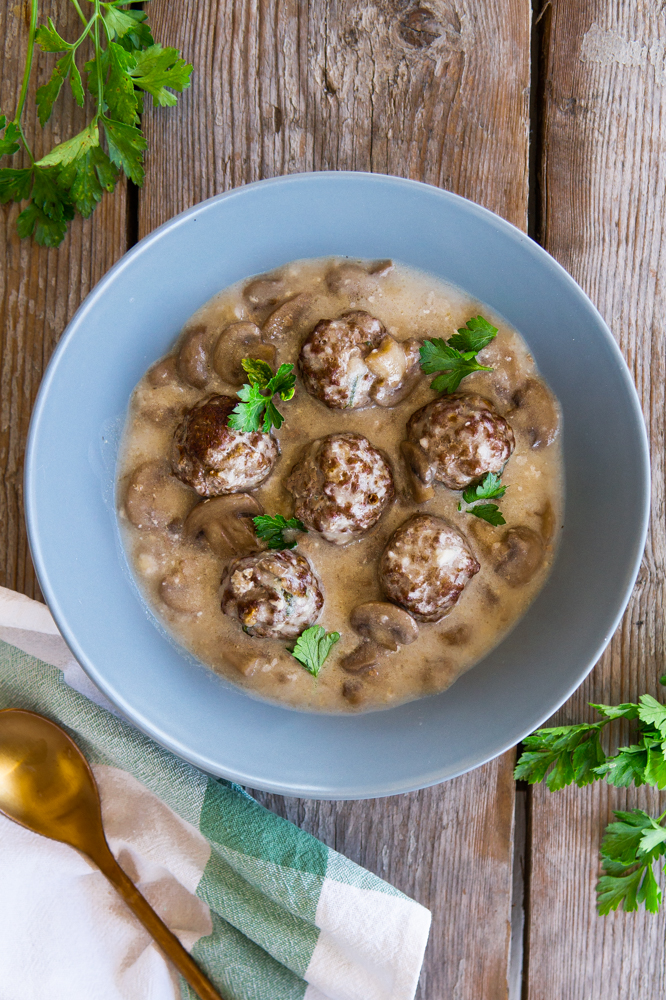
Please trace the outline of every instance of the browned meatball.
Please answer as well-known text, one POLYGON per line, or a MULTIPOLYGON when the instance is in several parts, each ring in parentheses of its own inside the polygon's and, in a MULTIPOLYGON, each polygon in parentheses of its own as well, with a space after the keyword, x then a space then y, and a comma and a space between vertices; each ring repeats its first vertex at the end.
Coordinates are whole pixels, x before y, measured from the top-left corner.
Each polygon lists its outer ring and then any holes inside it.
POLYGON ((172 448, 172 465, 176 475, 203 496, 218 496, 251 489, 260 484, 270 473, 279 453, 277 441, 269 434, 260 432, 242 433, 228 427, 227 420, 238 401, 231 396, 215 395, 198 403, 187 412, 175 431, 172 448))
POLYGON ((439 398, 416 411, 408 421, 407 430, 409 440, 420 447, 427 457, 433 470, 434 478, 452 490, 462 490, 489 472, 500 473, 514 450, 515 440, 512 428, 487 399, 475 394, 456 393, 439 398))
POLYGON ((306 558, 289 550, 273 552, 269 550, 244 557, 231 564, 222 582, 223 589, 221 606, 224 613, 238 619, 249 634, 260 637, 295 637, 315 622, 323 605, 323 598, 318 580, 306 558))
POLYGON ((380 583, 387 597, 407 610, 418 620, 428 622, 438 621, 454 607, 467 583, 480 570, 480 566, 470 549, 464 536, 444 519, 432 515, 416 514, 397 529, 389 540, 381 557, 379 569, 380 583))
POLYGON ((307 391, 332 408, 359 408, 370 404, 370 390, 375 378, 365 365, 365 359, 372 350, 377 347, 387 334, 382 322, 363 311, 357 310, 345 314, 338 319, 320 321, 303 344, 300 355, 300 369, 307 391))
POLYGON ((310 529, 320 532, 327 541, 340 545, 345 544, 361 536, 375 524, 394 496, 394 488, 391 468, 385 456, 364 437, 353 433, 338 433, 312 442, 286 481, 285 486, 295 497, 295 515, 310 529))

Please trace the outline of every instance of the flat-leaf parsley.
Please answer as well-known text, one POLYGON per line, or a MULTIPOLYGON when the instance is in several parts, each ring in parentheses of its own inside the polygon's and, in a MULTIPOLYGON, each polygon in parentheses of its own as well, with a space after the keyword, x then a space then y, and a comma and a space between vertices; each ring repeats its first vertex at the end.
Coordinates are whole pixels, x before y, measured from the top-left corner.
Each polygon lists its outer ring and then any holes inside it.
POLYGON ((122 171, 137 185, 144 183, 143 156, 147 143, 139 127, 144 92, 152 95, 154 105, 175 105, 175 93, 189 86, 192 67, 183 61, 177 49, 155 44, 143 10, 132 9, 140 0, 131 0, 124 4, 118 0, 90 0, 91 9, 85 15, 77 0, 71 0, 83 25, 80 35, 70 43, 59 34, 51 18, 38 28, 39 0, 31 0, 26 60, 16 112, 10 122, 0 113, 0 155, 12 156, 23 147, 30 165, 19 168, 0 168, 0 203, 29 201, 16 220, 20 237, 33 236, 39 245, 58 246, 76 212, 88 218, 105 192, 112 192, 122 171), (43 127, 51 116, 56 101, 66 80, 78 105, 84 108, 87 90, 94 102, 93 118, 78 135, 68 138, 36 161, 20 123, 28 94, 35 44, 45 53, 60 53, 47 82, 37 89, 35 97, 39 121, 43 127), (77 61, 86 47, 93 55, 84 65, 85 85, 77 61))
MULTIPOLYGON (((501 498, 508 488, 500 483, 500 475, 488 472, 479 485, 467 487, 463 492, 463 500, 467 507, 464 511, 486 521, 494 526, 503 526, 506 522, 498 506, 491 503, 481 503, 477 501, 501 498)), ((458 504, 458 510, 463 511, 462 503, 458 504)))
MULTIPOLYGON (((661 789, 666 788, 666 707, 649 695, 643 695, 638 702, 611 706, 596 704, 591 705, 604 717, 598 722, 540 729, 523 741, 524 750, 517 763, 514 774, 516 779, 534 783, 544 781, 552 792, 574 783, 581 787, 603 778, 610 784, 621 787, 648 785, 661 789), (602 748, 600 734, 606 726, 618 719, 637 722, 636 742, 607 755, 602 748)), ((615 811, 616 821, 606 827, 600 850, 604 873, 597 883, 597 906, 600 914, 605 914, 621 906, 626 911, 634 911, 642 903, 649 912, 658 912, 662 896, 653 871, 653 864, 666 854, 666 812, 653 818, 639 808, 631 811, 615 811)))
POLYGON ((248 373, 249 383, 242 386, 238 393, 240 400, 228 418, 228 427, 241 432, 252 432, 260 430, 267 434, 272 427, 279 429, 284 419, 271 399, 277 394, 284 401, 292 400, 295 390, 295 376, 293 372, 294 364, 282 364, 275 374, 266 362, 258 359, 246 358, 242 360, 243 369, 248 373))
POLYGON ((291 654, 315 677, 317 677, 323 664, 330 652, 333 645, 339 641, 341 635, 337 632, 327 633, 322 626, 316 625, 305 630, 298 639, 291 654))
POLYGON ((297 544, 297 540, 285 541, 284 530, 295 530, 307 533, 307 529, 299 519, 295 518, 286 519, 281 515, 270 516, 266 515, 260 515, 252 518, 255 528, 255 532, 258 538, 267 542, 268 549, 294 549, 297 544))
POLYGON ((432 388, 438 392, 447 393, 456 392, 462 379, 476 371, 492 371, 492 368, 477 364, 476 356, 497 334, 498 330, 482 317, 478 316, 469 320, 464 328, 460 328, 448 341, 438 338, 425 341, 420 349, 421 367, 426 374, 441 372, 431 383, 432 388))

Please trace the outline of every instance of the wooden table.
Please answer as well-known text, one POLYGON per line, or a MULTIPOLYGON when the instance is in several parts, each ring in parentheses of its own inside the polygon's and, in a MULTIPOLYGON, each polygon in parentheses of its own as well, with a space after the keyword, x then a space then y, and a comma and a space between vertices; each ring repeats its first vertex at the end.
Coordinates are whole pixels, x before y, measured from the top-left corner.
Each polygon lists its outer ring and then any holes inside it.
MULTIPOLYGON (((398 174, 441 186, 481 203, 530 233, 567 268, 591 297, 615 333, 638 387, 651 440, 654 479, 652 528, 634 596, 609 650, 557 718, 576 721, 590 716, 587 701, 620 702, 659 691, 658 678, 664 671, 665 513, 664 509, 666 261, 666 2, 662 0, 405 0, 311 0, 154 0, 149 9, 157 40, 179 45, 195 69, 193 84, 174 111, 148 108, 143 118, 150 148, 144 189, 120 188, 85 223, 77 222, 60 250, 41 250, 15 236, 16 207, 3 210, 7 255, 2 265, 2 345, 0 359, 0 534, 4 585, 38 596, 22 518, 22 462, 30 410, 46 363, 67 322, 99 278, 137 239, 200 199, 259 178, 312 169, 353 169, 398 174)), ((438 787, 396 798, 352 803, 321 803, 259 794, 262 801, 431 908, 434 921, 418 995, 423 1000, 502 1000, 510 987, 512 1000, 662 1000, 666 994, 665 915, 619 914, 598 918, 593 907, 600 835, 614 808, 656 807, 657 792, 625 791, 602 785, 557 793, 514 786, 511 752, 474 772, 438 787)), ((17 0, 0 0, 0 36, 5 40, 0 106, 14 107, 26 33, 17 0)), ((35 146, 71 135, 82 115, 66 96, 60 113, 35 146)), ((51 58, 39 56, 34 86, 44 83, 51 58)), ((65 0, 43 4, 62 24, 65 0)))

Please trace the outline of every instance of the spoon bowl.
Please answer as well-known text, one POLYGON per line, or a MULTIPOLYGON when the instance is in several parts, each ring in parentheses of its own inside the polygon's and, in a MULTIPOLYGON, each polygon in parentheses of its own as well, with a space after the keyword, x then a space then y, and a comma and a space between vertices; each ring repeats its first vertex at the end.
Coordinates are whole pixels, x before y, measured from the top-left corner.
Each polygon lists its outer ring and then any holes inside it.
POLYGON ((0 712, 0 811, 16 822, 46 837, 69 844, 91 857, 100 850, 100 836, 104 843, 99 795, 92 771, 78 748, 62 729, 45 718, 28 711, 10 709, 0 712))
POLYGON ((223 1000, 178 940, 153 910, 116 861, 107 843, 103 830, 99 792, 90 766, 78 747, 60 726, 31 711, 16 709, 0 710, 0 813, 36 833, 74 847, 98 866, 182 975, 203 1000, 223 1000))

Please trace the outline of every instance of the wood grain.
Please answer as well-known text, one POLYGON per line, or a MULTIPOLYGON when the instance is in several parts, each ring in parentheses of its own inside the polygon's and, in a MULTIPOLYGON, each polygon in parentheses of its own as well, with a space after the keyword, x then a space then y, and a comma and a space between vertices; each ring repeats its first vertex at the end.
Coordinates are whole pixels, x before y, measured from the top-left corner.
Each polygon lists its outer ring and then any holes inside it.
MULTIPOLYGON (((0 206, 0 229, 5 250, 0 263, 0 550, 2 554, 0 584, 34 596, 40 597, 29 554, 23 519, 23 461, 30 413, 45 366, 65 326, 92 287, 127 248, 126 235, 127 226, 125 192, 122 184, 113 196, 105 198, 90 220, 76 220, 60 248, 46 250, 16 236, 16 218, 20 210, 16 205, 0 206)), ((60 94, 52 121, 41 131, 34 106, 34 91, 48 80, 57 55, 36 53, 30 93, 24 119, 26 134, 36 157, 81 129, 85 122, 84 111, 77 107, 66 86, 60 94)), ((26 53, 28 4, 0 0, 0 32, 3 70, 0 82, 0 108, 13 117, 26 53)), ((75 9, 54 0, 41 4, 42 18, 52 15, 64 37, 75 37, 79 30, 75 9)))
POLYGON ((360 7, 349 0, 318 0, 308 5, 291 0, 215 0, 169 4, 156 0, 150 13, 159 38, 180 40, 182 50, 195 67, 193 83, 176 110, 149 110, 145 117, 150 149, 148 183, 140 195, 140 230, 142 235, 177 212, 220 191, 266 177, 306 170, 352 169, 391 173, 446 187, 487 206, 524 228, 527 209, 527 151, 529 124, 529 53, 530 7, 528 0, 505 0, 491 5, 479 0, 439 0, 424 6, 410 0, 378 0, 360 7))
MULTIPOLYGON (((546 60, 541 187, 541 237, 546 247, 571 272, 595 302, 617 338, 640 393, 651 442, 653 483, 651 531, 639 577, 629 608, 609 650, 582 687, 557 716, 558 720, 577 721, 593 717, 587 701, 613 703, 634 700, 645 691, 665 700, 657 679, 666 670, 664 637, 666 530, 664 502, 665 456, 666 237, 663 224, 666 210, 666 29, 663 4, 655 2, 609 3, 604 0, 553 0, 544 13, 546 60)), ((662 811, 663 795, 645 788, 627 792, 603 785, 583 790, 572 789, 552 795, 538 787, 532 801, 532 874, 530 886, 528 1000, 608 1000, 661 1000, 666 992, 666 963, 663 944, 666 930, 666 911, 659 915, 618 913, 602 918, 595 915, 594 886, 599 873, 598 844, 613 809, 635 808, 662 811)))
MULTIPOLYGON (((484 204, 525 229, 527 216, 530 6, 529 1, 439 0, 423 5, 407 0, 379 0, 360 6, 344 0, 305 4, 290 0, 203 0, 172 4, 155 0, 150 9, 157 39, 177 40, 195 68, 193 84, 174 113, 150 109, 144 117, 150 152, 146 186, 139 195, 140 235, 196 202, 231 187, 283 173, 317 169, 371 170, 407 176, 448 188, 484 204)), ((514 784, 511 753, 477 771, 439 787, 391 799, 349 803, 320 803, 258 794, 260 800, 433 909, 433 926, 419 991, 420 1000, 502 1000, 506 997, 511 893, 514 784)))

